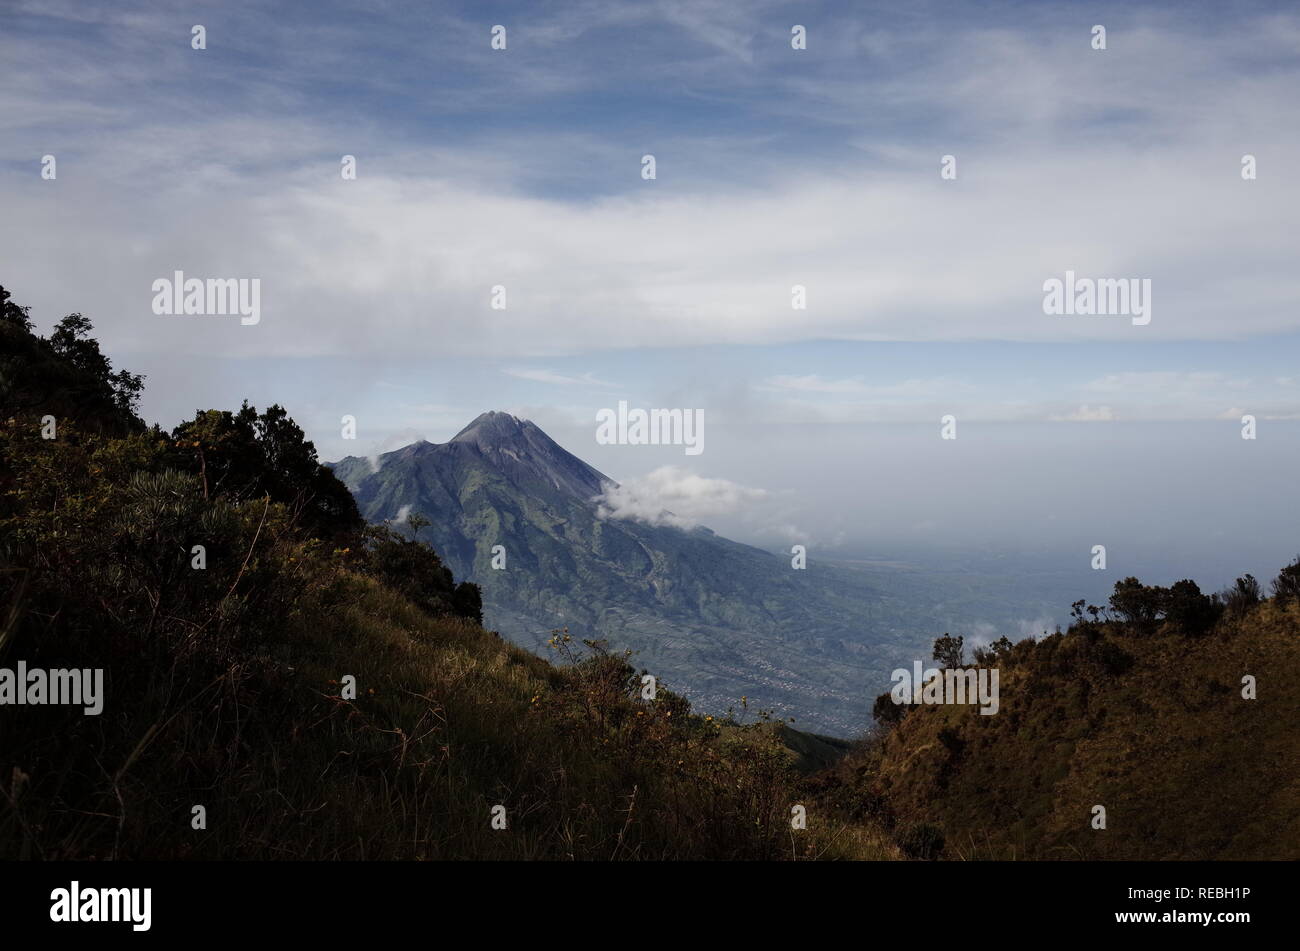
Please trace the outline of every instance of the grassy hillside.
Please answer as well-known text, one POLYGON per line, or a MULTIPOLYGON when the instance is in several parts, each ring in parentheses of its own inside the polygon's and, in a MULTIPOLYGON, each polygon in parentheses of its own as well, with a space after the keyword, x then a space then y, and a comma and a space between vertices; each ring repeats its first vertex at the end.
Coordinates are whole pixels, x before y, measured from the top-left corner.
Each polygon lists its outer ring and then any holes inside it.
MULTIPOLYGON (((106 680, 102 714, 85 716, 80 706, 5 706, 0 713, 0 858, 625 859, 888 857, 896 850, 868 828, 846 831, 813 815, 805 832, 790 827, 806 769, 826 763, 836 745, 760 720, 749 725, 692 715, 687 703, 660 684, 652 700, 627 660, 556 631, 554 664, 513 646, 480 626, 478 589, 459 583, 426 546, 362 524, 284 410, 207 411, 168 433, 134 418, 134 389, 116 390, 108 360, 72 363, 69 346, 33 335, 24 311, 11 307, 0 326, 7 392, 26 395, 0 418, 0 668, 102 668, 106 680), (49 394, 42 364, 59 366, 61 379, 49 394), (492 825, 495 806, 504 806, 505 829, 492 825), (68 399, 69 385, 88 398, 68 399)), ((76 326, 73 342, 98 354, 87 325, 76 326)))
MULTIPOLYGON (((72 716, 53 708, 26 708, 3 726, 5 776, 17 766, 13 801, 0 810, 0 856, 45 858, 570 859, 807 857, 827 847, 826 826, 795 836, 787 820, 801 775, 773 726, 743 728, 691 716, 684 702, 661 690, 657 703, 630 700, 631 668, 609 656, 561 668, 510 645, 462 618, 434 619, 372 579, 343 572, 320 602, 286 623, 278 637, 220 663, 186 659, 204 675, 182 676, 160 666, 123 699, 118 676, 103 718, 72 716), (345 673, 357 677, 357 700, 341 699, 339 681, 345 673), (191 830, 191 806, 207 807, 207 830, 191 830), (490 809, 505 804, 508 829, 491 828, 490 809)), ((880 842, 857 857, 888 856, 892 849, 880 842)))
MULTIPOLYGON (((1071 628, 1039 641, 1002 641, 976 651, 974 665, 1000 670, 999 712, 989 717, 966 705, 902 707, 880 698, 878 730, 857 745, 795 731, 761 713, 702 717, 661 682, 651 697, 629 660, 560 630, 551 633, 552 663, 482 628, 479 588, 460 582, 427 545, 363 523, 354 503, 281 407, 203 412, 167 433, 135 416, 140 378, 112 370, 80 317, 43 339, 0 290, 0 668, 103 669, 103 713, 85 716, 80 706, 33 705, 0 707, 0 859, 226 858, 375 859, 1229 859, 1300 858, 1300 561, 1283 569, 1266 598, 1252 577, 1211 598, 1185 580, 1165 590, 1123 579, 1106 609, 1076 603, 1071 628), (1245 676, 1256 678, 1256 699, 1242 696, 1245 676), (1096 805, 1106 808, 1106 828, 1091 825, 1096 805), (807 828, 791 825, 802 806, 807 828)), ((947 666, 965 666, 960 643, 945 636, 934 645, 947 666)))
POLYGON ((992 662, 1001 673, 999 713, 986 717, 975 706, 927 705, 909 707, 896 726, 823 776, 825 801, 860 804, 856 813, 892 825, 897 839, 914 854, 952 858, 1099 859, 1300 859, 1300 634, 1300 600, 1277 597, 1226 615, 1210 630, 1193 637, 1175 625, 1080 620, 1066 633, 1017 645, 992 662), (1256 677, 1257 699, 1243 699, 1243 676, 1256 677), (1106 829, 1093 829, 1093 806, 1106 808, 1106 829))

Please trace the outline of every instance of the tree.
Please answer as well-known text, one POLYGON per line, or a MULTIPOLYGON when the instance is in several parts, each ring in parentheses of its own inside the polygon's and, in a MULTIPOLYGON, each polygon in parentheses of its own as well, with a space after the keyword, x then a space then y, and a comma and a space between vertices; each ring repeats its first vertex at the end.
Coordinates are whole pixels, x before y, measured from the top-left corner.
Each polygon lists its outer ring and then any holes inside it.
POLYGON ((32 329, 32 324, 29 315, 30 308, 20 306, 11 301, 11 295, 4 287, 0 285, 0 321, 17 327, 29 333, 32 329))
POLYGON ((1131 576, 1115 583, 1114 592, 1109 600, 1111 608, 1121 619, 1141 628, 1149 628, 1159 616, 1162 605, 1163 589, 1145 586, 1135 577, 1131 576))
POLYGON ((1166 593, 1164 609, 1165 618, 1168 623, 1185 634, 1195 636, 1205 633, 1217 621, 1215 605, 1209 596, 1202 594, 1196 583, 1188 578, 1174 584, 1166 593))
POLYGON ((245 401, 238 412, 208 410, 197 412, 195 417, 173 429, 173 464, 199 475, 205 495, 224 495, 238 501, 267 496, 290 507, 306 530, 323 539, 356 534, 364 525, 352 495, 328 468, 319 464, 314 446, 282 407, 274 404, 261 414, 245 401))
POLYGON ((973 651, 974 662, 977 666, 984 667, 1006 666, 1010 664, 1014 647, 1014 643, 1004 635, 997 640, 983 647, 976 647, 973 651))
POLYGON ((145 427, 136 414, 144 377, 124 371, 114 371, 91 334, 92 323, 80 313, 64 316, 48 339, 33 334, 28 308, 13 303, 9 292, 0 286, 0 403, 6 415, 52 415, 59 419, 75 418, 82 430, 123 434, 142 431, 145 427))
POLYGON ((48 340, 54 352, 83 374, 108 391, 111 401, 124 414, 134 414, 137 409, 139 397, 143 387, 143 377, 126 371, 112 372, 111 362, 102 353, 98 343, 90 334, 93 327, 89 319, 78 313, 66 315, 58 324, 48 340))
POLYGON ((942 663, 946 669, 958 669, 964 666, 963 636, 959 636, 955 638, 946 633, 942 637, 935 640, 933 647, 933 659, 942 663))

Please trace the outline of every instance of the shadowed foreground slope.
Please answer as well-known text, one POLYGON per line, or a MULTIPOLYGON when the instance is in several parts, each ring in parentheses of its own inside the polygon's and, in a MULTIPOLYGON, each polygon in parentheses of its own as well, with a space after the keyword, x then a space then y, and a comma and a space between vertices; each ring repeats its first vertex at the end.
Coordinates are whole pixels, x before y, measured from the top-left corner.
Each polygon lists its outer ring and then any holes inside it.
POLYGON ((0 418, 0 668, 102 669, 103 713, 85 716, 81 706, 31 705, 0 707, 0 858, 602 859, 781 858, 847 854, 884 857, 895 851, 867 829, 832 847, 826 824, 796 836, 789 819, 804 769, 838 755, 836 744, 796 735, 776 723, 737 724, 699 716, 663 686, 648 700, 639 674, 620 657, 582 648, 561 630, 556 636, 557 665, 511 645, 480 627, 478 589, 459 583, 428 547, 362 524, 349 497, 282 409, 201 412, 169 433, 145 426, 134 414, 137 379, 116 377, 81 321, 49 340, 33 335, 24 310, 6 302, 0 332, 7 404, 0 418), (505 829, 491 823, 496 806, 504 806, 505 829))

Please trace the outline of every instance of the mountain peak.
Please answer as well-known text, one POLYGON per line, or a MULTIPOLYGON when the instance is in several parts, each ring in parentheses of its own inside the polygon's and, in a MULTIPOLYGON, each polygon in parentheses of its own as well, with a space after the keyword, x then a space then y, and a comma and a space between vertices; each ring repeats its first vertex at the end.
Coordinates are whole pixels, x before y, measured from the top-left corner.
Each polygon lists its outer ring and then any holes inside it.
POLYGON ((479 415, 449 441, 453 443, 472 442, 484 448, 517 442, 529 429, 536 430, 535 424, 504 412, 496 411, 488 411, 479 415))
POLYGON ((489 411, 481 414, 449 441, 448 446, 471 448, 480 456, 517 483, 520 479, 536 478, 550 487, 589 500, 603 491, 608 478, 562 448, 534 423, 501 411, 489 411))

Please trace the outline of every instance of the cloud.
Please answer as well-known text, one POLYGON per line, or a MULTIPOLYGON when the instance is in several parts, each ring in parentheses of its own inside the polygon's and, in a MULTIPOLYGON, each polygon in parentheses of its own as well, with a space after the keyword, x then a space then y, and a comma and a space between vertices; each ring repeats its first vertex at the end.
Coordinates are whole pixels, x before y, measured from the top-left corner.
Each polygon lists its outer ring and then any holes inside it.
POLYGON ((663 466, 643 477, 609 486, 599 500, 599 513, 602 518, 633 519, 655 525, 669 525, 685 529, 694 527, 706 518, 737 513, 746 507, 763 501, 770 496, 765 490, 743 486, 724 479, 703 477, 676 466, 663 466))
POLYGON ((1113 421, 1117 418, 1110 406, 1102 406, 1092 407, 1087 404, 1083 404, 1067 414, 1050 416, 1050 420, 1057 421, 1091 422, 1108 421, 1113 421))
MULTIPOLYGON (((87 210, 79 220, 56 215, 44 226, 50 237, 87 261, 69 278, 42 242, 23 241, 21 227, 0 238, 0 250, 15 271, 70 310, 94 298, 117 343, 137 350, 234 355, 388 355, 401 346, 409 352, 538 356, 673 345, 782 344, 821 338, 852 340, 1216 339, 1297 329, 1291 274, 1270 269, 1290 239, 1280 218, 1265 211, 1241 240, 1226 248, 1212 237, 1230 227, 1236 208, 1205 194, 1196 228, 1177 223, 1189 196, 1199 191, 1168 155, 1168 177, 1099 180, 1096 155, 1061 173, 1093 180, 1067 196, 1026 176, 1015 159, 991 181, 948 199, 902 178, 854 185, 800 180, 750 195, 690 194, 668 188, 650 197, 601 201, 588 206, 476 190, 442 180, 400 181, 378 177, 329 189, 299 183, 262 196, 255 181, 222 185, 234 198, 189 200, 164 187, 137 212, 159 222, 157 230, 131 237, 132 255, 114 260, 98 252, 119 243, 124 200, 70 186, 68 198, 87 210), (1043 315, 1040 289, 1044 277, 1060 273, 1073 258, 1090 274, 1156 274, 1156 306, 1150 327, 1043 315), (243 331, 220 319, 160 318, 150 312, 152 281, 179 268, 189 275, 259 277, 262 283, 263 323, 243 331), (1124 243, 1111 237, 1111 222, 1133 210, 1171 221, 1171 232, 1135 232, 1124 243), (1056 205, 1076 230, 1067 232, 1047 223, 1032 241, 1024 230, 987 223, 1032 220, 1043 205, 1056 205), (970 250, 950 257, 929 253, 931 222, 938 220, 970 250), (1238 253, 1252 258, 1260 277, 1244 293, 1232 278, 1238 253), (788 288, 798 281, 808 287, 809 311, 793 319, 788 288), (488 291, 497 284, 509 289, 508 310, 490 311, 488 291), (198 230, 166 211, 184 203, 206 226, 198 230), (1242 318, 1225 322, 1221 314, 1239 306, 1242 318), (379 309, 384 320, 358 322, 379 309), (818 222, 843 220, 830 231, 818 222)), ((10 203, 16 221, 39 219, 36 200, 25 190, 10 203)), ((1053 157, 1047 163, 1073 165, 1071 158, 1053 157)))
MULTIPOLYGON (((875 382, 859 377, 824 377, 816 374, 769 376, 752 389, 766 398, 755 409, 770 421, 824 423, 932 423, 949 412, 967 421, 1004 422, 1061 421, 1075 422, 1209 420, 1224 418, 1223 406, 1249 406, 1258 417, 1288 418, 1300 411, 1292 389, 1272 377, 1256 380, 1216 371, 1123 371, 1092 379, 1069 380, 1069 374, 1075 369, 1056 362, 1040 365, 1035 376, 1010 379, 995 367, 985 370, 978 383, 942 377, 875 382)), ((902 351, 897 362, 904 363, 902 351)))
POLYGON ((1259 419, 1274 421, 1287 421, 1300 419, 1300 410, 1283 408, 1265 407, 1258 407, 1252 410, 1236 407, 1232 407, 1220 414, 1216 418, 1225 420, 1240 421, 1244 415, 1252 415, 1259 419))
POLYGON ((866 386, 860 378, 829 380, 815 374, 801 376, 783 375, 771 377, 764 381, 760 388, 769 390, 826 393, 845 393, 858 394, 864 391, 866 386))
POLYGON ((1152 392, 1193 396, 1197 396, 1226 389, 1240 390, 1252 384, 1250 380, 1232 378, 1221 372, 1213 371, 1142 371, 1116 373, 1085 383, 1084 388, 1090 391, 1112 394, 1119 393, 1152 392))
POLYGON ((767 378, 757 389, 778 392, 791 392, 845 395, 883 399, 934 397, 970 389, 970 385, 960 381, 943 378, 929 379, 908 379, 893 383, 869 383, 860 377, 837 379, 827 379, 817 374, 801 375, 779 375, 767 378))
POLYGON ((501 371, 507 375, 526 380, 550 384, 563 385, 613 386, 614 384, 598 379, 591 373, 585 373, 580 376, 567 375, 544 369, 508 368, 501 371))
MULTIPOLYGON (((414 429, 404 429, 387 435, 374 444, 366 455, 372 473, 377 473, 383 465, 382 459, 385 454, 423 440, 424 434, 414 429)), ((399 521, 405 518, 405 513, 399 513, 399 521)))
POLYGON ((1020 619, 1015 622, 1018 629, 1019 639, 1030 638, 1036 639, 1047 634, 1058 622, 1050 616, 1041 616, 1034 619, 1020 619))
MULTIPOLYGON (((429 68, 427 47, 375 30, 385 69, 367 69, 342 24, 327 17, 304 35, 263 15, 224 35, 247 58, 283 40, 284 75, 236 68, 210 50, 203 59, 178 40, 152 73, 144 50, 175 39, 170 18, 118 17, 89 57, 75 39, 0 38, 0 52, 21 86, 1 108, 7 220, 0 253, 39 315, 88 307, 108 344, 136 351, 207 357, 496 353, 506 360, 648 347, 789 343, 813 340, 1222 340, 1298 330, 1292 232, 1300 185, 1280 164, 1300 146, 1294 107, 1296 16, 1235 20, 1232 31, 1197 32, 1150 11, 1104 57, 1060 25, 1060 7, 1041 10, 1014 30, 982 18, 937 27, 856 21, 813 35, 800 72, 773 58, 795 54, 764 11, 666 1, 603 18, 592 4, 550 23, 540 12, 512 39, 508 69, 485 64, 486 34, 470 16, 449 16, 439 47, 451 86, 431 107, 449 128, 435 142, 418 141, 420 124, 372 108, 429 68), (476 121, 482 109, 526 88, 529 102, 554 101, 572 115, 608 82, 611 44, 635 27, 656 44, 626 59, 625 114, 633 115, 668 67, 704 101, 728 101, 735 124, 683 121, 648 132, 631 119, 602 126, 476 121), (265 315, 257 328, 151 314, 150 283, 180 267, 189 275, 261 277, 265 315), (1041 282, 1070 268, 1082 275, 1152 278, 1155 302, 1151 325, 1043 315, 1041 282), (40 182, 30 158, 52 148, 61 154, 58 182, 40 182), (313 108, 317 82, 350 91, 336 109, 313 108), (1241 181, 1236 150, 1261 156, 1261 179, 1241 181), (886 58, 888 70, 849 69, 867 46, 886 58), (958 156, 958 180, 938 180, 939 153, 958 156), (357 153, 359 179, 340 181, 339 154, 357 153), (639 158, 654 150, 660 178, 640 181, 639 158), (489 309, 490 287, 508 287, 508 310, 489 309), (791 285, 807 287, 808 310, 790 309, 791 285), (771 132, 775 116, 799 123, 786 138, 771 132), (880 144, 871 155, 847 145, 867 136, 880 144), (51 48, 72 71, 47 71, 51 48), (862 101, 878 116, 861 129, 862 101)), ((686 121, 704 105, 651 101, 686 121)))

